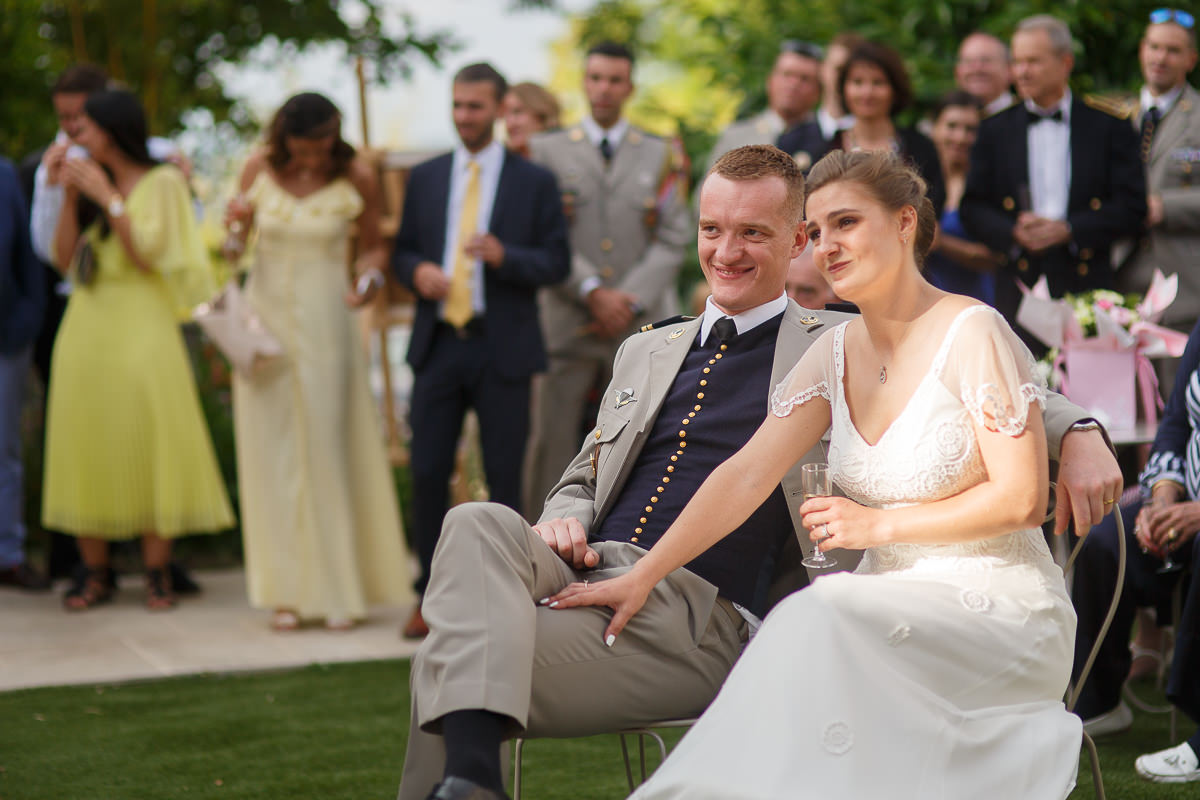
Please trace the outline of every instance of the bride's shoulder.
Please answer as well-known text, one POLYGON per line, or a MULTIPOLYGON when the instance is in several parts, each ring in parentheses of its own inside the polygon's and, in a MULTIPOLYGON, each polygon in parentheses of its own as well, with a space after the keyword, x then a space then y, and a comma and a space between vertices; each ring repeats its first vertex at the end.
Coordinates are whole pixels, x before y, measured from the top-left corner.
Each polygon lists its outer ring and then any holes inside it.
POLYGON ((1011 332, 1011 328, 1000 313, 991 306, 968 297, 950 296, 941 310, 944 319, 945 330, 958 334, 983 334, 1004 331, 1011 332))

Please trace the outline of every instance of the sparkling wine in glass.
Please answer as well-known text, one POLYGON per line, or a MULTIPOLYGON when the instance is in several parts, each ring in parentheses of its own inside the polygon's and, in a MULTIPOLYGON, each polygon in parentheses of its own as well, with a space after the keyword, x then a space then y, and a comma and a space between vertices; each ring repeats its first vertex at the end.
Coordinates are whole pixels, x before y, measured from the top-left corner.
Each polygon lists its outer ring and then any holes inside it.
MULTIPOLYGON (((829 474, 828 464, 821 462, 803 464, 801 468, 802 493, 805 500, 812 498, 832 495, 832 484, 829 474)), ((837 561, 814 546, 813 553, 802 560, 802 564, 807 567, 821 569, 836 566, 837 561)), ((827 528, 821 542, 828 538, 827 526, 822 526, 827 528)))

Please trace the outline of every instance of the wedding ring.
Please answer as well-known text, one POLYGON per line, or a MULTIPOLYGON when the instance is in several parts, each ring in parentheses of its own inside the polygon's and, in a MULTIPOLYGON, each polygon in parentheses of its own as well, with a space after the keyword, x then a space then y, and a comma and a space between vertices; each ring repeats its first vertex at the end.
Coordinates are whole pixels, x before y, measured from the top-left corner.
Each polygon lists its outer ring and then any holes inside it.
POLYGON ((1177 532, 1176 528, 1173 527, 1168 529, 1166 536, 1166 540, 1169 542, 1172 542, 1176 540, 1178 532, 1177 532))
POLYGON ((1114 499, 1104 499, 1103 503, 1104 503, 1105 506, 1111 505, 1115 502, 1114 499))
POLYGON ((583 583, 586 589, 587 586, 588 588, 589 582, 586 578, 583 583))
POLYGON ((829 530, 827 523, 823 523, 824 537, 826 539, 832 538, 832 535, 829 530))

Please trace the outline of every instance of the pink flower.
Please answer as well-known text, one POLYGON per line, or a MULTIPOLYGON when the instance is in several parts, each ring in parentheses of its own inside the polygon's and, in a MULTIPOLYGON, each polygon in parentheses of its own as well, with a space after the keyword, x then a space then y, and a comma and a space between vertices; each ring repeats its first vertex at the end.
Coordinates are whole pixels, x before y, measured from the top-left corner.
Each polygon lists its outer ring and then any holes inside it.
POLYGON ((1106 311, 1111 310, 1115 306, 1114 302, 1106 298, 1100 298, 1095 301, 1095 304, 1100 308, 1106 311))

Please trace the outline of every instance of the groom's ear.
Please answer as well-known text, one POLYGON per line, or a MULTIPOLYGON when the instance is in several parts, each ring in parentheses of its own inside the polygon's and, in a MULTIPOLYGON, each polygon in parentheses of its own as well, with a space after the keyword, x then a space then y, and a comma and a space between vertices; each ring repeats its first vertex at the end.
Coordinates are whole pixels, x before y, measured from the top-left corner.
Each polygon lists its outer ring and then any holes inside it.
POLYGON ((790 259, 796 258, 803 252, 807 245, 808 241, 805 225, 805 221, 802 219, 797 224, 790 254, 790 259))

